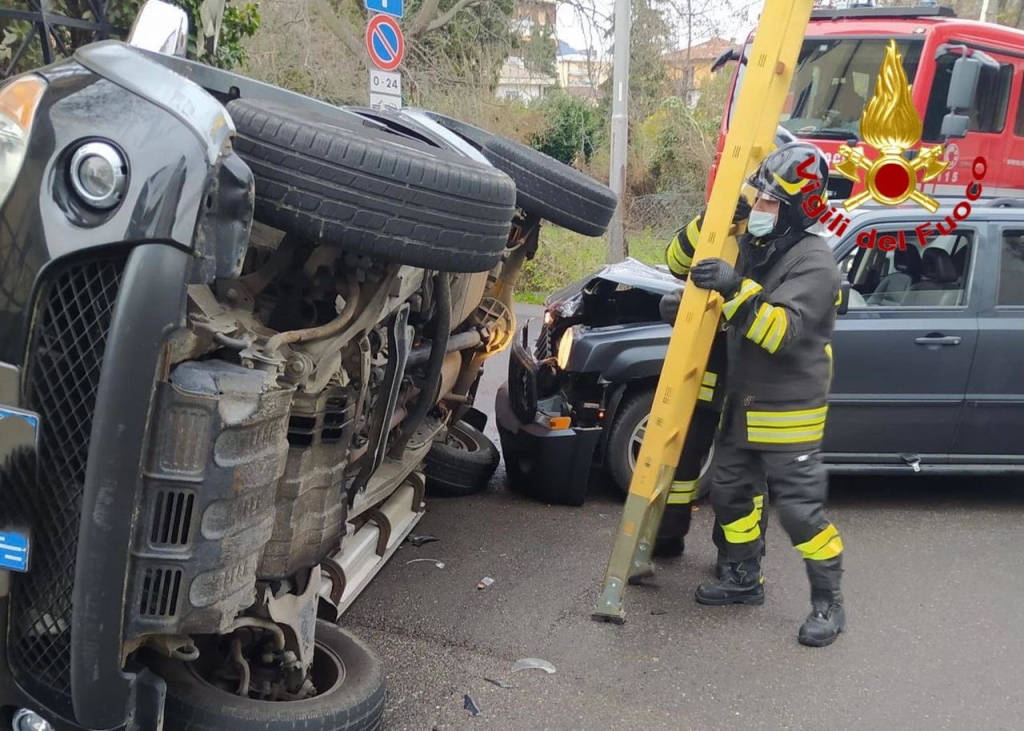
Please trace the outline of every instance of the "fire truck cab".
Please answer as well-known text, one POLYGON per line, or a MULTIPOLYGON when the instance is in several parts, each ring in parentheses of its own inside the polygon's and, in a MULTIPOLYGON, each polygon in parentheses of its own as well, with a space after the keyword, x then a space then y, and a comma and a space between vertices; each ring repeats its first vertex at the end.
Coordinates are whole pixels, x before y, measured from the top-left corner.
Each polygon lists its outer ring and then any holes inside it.
MULTIPOLYGON (((843 143, 855 148, 861 141, 860 120, 868 101, 872 98, 881 63, 890 40, 895 41, 922 126, 921 140, 904 154, 911 160, 917 148, 945 145, 944 158, 951 164, 936 178, 919 182, 918 189, 932 196, 961 196, 972 179, 972 162, 980 155, 988 161, 984 185, 986 196, 1021 196, 1024 186, 1024 32, 1004 26, 957 18, 950 7, 925 6, 909 8, 883 8, 815 9, 812 13, 780 124, 797 137, 812 142, 823 151, 832 169, 827 189, 831 202, 846 199, 863 190, 864 181, 856 183, 834 171, 843 143)), ((715 176, 753 40, 752 32, 741 51, 732 48, 713 63, 713 72, 730 61, 737 61, 730 93, 721 125, 716 156, 707 184, 708 195, 715 176)))

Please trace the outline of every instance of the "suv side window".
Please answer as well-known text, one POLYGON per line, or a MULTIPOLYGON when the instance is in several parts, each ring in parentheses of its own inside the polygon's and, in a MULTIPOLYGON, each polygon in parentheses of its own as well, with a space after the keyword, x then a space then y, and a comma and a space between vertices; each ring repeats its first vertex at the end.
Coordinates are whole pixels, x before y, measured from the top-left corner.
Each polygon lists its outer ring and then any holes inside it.
POLYGON ((950 234, 929 238, 926 248, 919 247, 915 231, 911 228, 904 230, 879 230, 875 237, 875 246, 868 248, 855 246, 839 264, 841 272, 851 284, 849 308, 898 307, 948 307, 965 305, 974 234, 965 230, 957 230, 950 234), (897 247, 889 251, 879 247, 879 243, 897 247))
POLYGON ((1024 305, 1024 229, 1012 229, 1003 231, 1002 240, 1000 275, 999 280, 997 304, 1001 306, 1024 305))

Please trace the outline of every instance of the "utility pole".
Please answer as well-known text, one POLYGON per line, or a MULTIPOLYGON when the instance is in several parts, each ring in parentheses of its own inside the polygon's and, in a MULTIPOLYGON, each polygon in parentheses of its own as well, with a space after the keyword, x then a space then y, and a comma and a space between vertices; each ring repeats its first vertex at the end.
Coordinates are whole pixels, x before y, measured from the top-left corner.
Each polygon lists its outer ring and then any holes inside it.
POLYGON ((979 18, 980 22, 986 22, 987 10, 988 10, 989 0, 983 0, 981 5, 980 16, 979 18))
POLYGON ((610 187, 618 197, 619 203, 610 225, 608 237, 608 263, 615 263, 624 260, 627 254, 624 230, 623 202, 626 180, 626 156, 628 132, 628 103, 631 17, 630 0, 615 0, 614 21, 613 86, 613 98, 611 124, 611 138, 610 187))

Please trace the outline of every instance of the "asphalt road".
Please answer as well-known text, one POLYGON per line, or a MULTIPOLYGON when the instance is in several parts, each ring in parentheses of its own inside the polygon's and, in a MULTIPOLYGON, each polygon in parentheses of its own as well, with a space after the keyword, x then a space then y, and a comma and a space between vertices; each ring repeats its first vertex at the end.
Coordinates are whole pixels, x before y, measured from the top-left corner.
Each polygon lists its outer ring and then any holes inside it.
MULTIPOLYGON (((795 634, 809 607, 804 569, 773 516, 768 530, 767 601, 762 607, 703 608, 692 599, 696 585, 710 575, 713 559, 710 506, 698 509, 684 557, 662 564, 650 587, 631 587, 626 594, 627 623, 619 627, 590 620, 621 512, 621 499, 599 485, 583 508, 548 506, 508 491, 502 463, 487 491, 469 498, 433 499, 417 531, 441 539, 417 548, 406 543, 348 613, 343 623, 371 643, 385 658, 389 688, 386 729, 618 729, 767 728, 908 729, 1021 728, 1024 709, 1021 676, 1024 666, 1024 574, 1019 557, 1024 490, 1012 480, 832 479, 829 514, 843 535, 846 552, 845 591, 849 628, 833 646, 817 650, 798 645, 795 634), (511 674, 512 663, 528 656, 555 664, 555 675, 533 669, 511 674), (479 705, 479 716, 463 709, 466 693, 479 705), (440 558, 443 570, 428 562, 406 563, 414 558, 440 558), (485 575, 496 580, 487 590, 475 588, 485 575)), ((494 391, 505 377, 504 357, 489 362, 477 405, 492 414, 494 391)), ((539 308, 522 307, 520 316, 539 316, 539 308)))

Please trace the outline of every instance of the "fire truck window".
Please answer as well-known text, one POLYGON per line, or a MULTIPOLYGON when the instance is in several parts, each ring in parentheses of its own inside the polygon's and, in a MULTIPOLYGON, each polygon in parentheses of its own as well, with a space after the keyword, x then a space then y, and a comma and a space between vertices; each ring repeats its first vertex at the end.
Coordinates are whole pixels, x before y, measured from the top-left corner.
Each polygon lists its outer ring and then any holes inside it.
MULTIPOLYGON (((973 105, 966 111, 969 118, 968 131, 993 133, 1002 131, 1005 125, 1013 73, 1013 66, 1004 63, 998 70, 987 67, 982 69, 973 105)), ((942 119, 948 112, 946 102, 953 66, 957 56, 947 53, 937 60, 935 74, 927 105, 923 126, 922 139, 927 142, 941 142, 941 131, 942 119)))
POLYGON ((1020 94, 1016 115, 1014 129, 1014 134, 1018 136, 1024 136, 1024 74, 1021 75, 1020 94))
POLYGON ((973 106, 968 112, 969 120, 968 131, 989 132, 1001 132, 1005 124, 1013 72, 1013 66, 1003 63, 998 70, 986 67, 982 69, 973 106))
MULTIPOLYGON (((859 122, 867 102, 871 98, 878 72, 879 59, 883 57, 888 39, 811 38, 804 41, 790 88, 790 102, 779 123, 797 135, 812 137, 819 136, 843 139, 859 134, 859 122)), ((912 83, 919 65, 922 43, 917 40, 897 41, 907 79, 912 83)))
POLYGON ((927 142, 940 142, 942 119, 948 111, 946 103, 953 66, 957 57, 951 54, 945 54, 936 61, 934 78, 928 99, 923 125, 922 139, 927 142))
POLYGON ((1024 230, 1008 230, 1003 232, 1003 242, 997 305, 1024 305, 1024 230))

